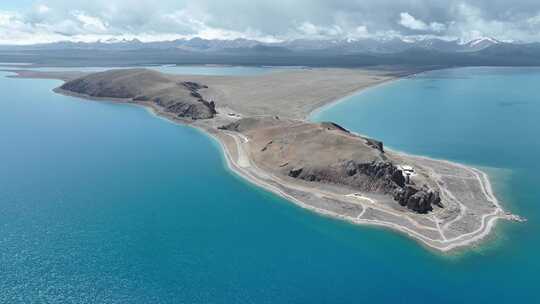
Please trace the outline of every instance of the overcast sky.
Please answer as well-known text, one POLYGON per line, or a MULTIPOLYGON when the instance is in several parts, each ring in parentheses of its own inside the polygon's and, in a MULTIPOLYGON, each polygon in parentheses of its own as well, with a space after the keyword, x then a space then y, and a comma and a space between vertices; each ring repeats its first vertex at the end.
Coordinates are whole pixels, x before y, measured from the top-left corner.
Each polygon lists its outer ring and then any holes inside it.
POLYGON ((503 40, 540 41, 540 0, 308 0, 96 0, 88 1, 66 0, 0 0, 0 44, 22 44, 65 40, 82 41, 92 41, 111 38, 126 39, 138 38, 144 41, 199 37, 210 39, 228 39, 243 38, 276 41, 301 38, 316 39, 345 39, 406 37, 410 38, 435 36, 447 39, 455 38, 467 41, 475 38, 487 36, 503 40))

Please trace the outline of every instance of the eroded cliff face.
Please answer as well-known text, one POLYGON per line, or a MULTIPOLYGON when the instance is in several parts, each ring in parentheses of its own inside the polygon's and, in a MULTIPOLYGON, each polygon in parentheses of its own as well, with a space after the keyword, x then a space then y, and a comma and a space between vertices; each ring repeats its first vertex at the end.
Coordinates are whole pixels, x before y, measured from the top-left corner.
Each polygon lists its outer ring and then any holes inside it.
POLYGON ((432 210, 434 205, 442 206, 439 191, 430 189, 426 184, 415 185, 413 180, 408 181, 401 170, 393 162, 390 156, 384 152, 382 142, 357 136, 338 125, 333 123, 310 123, 269 118, 259 119, 249 118, 221 127, 226 130, 241 132, 252 139, 252 151, 254 159, 258 164, 272 171, 288 177, 308 182, 328 184, 343 186, 354 191, 382 194, 390 196, 402 206, 419 213, 426 213, 432 210))
POLYGON ((189 92, 189 96, 179 97, 177 95, 173 95, 168 92, 164 92, 154 96, 138 95, 132 99, 136 101, 151 101, 164 108, 166 112, 173 113, 180 117, 189 117, 193 119, 208 119, 213 118, 216 113, 215 105, 215 101, 208 101, 204 99, 199 90, 207 89, 207 86, 194 82, 180 82, 175 84, 180 87, 183 87, 189 92))
POLYGON ((391 195, 400 205, 419 213, 426 213, 433 210, 434 205, 442 207, 440 195, 438 191, 434 191, 425 185, 419 187, 413 184, 407 184, 403 172, 391 163, 382 161, 375 161, 368 163, 358 163, 353 160, 349 160, 333 166, 327 167, 312 167, 308 166, 289 169, 288 176, 310 182, 317 182, 330 183, 340 185, 344 185, 359 191, 391 195))
POLYGON ((213 118, 216 113, 214 101, 208 101, 203 98, 201 90, 207 89, 207 86, 194 82, 178 82, 171 77, 154 71, 143 69, 127 69, 125 70, 114 70, 98 73, 91 74, 65 83, 60 88, 66 91, 101 98, 110 98, 131 99, 136 102, 151 102, 164 109, 165 112, 172 113, 179 117, 195 119, 206 119, 213 118))
POLYGON ((311 167, 311 165, 307 165, 297 168, 293 168, 288 171, 288 176, 303 180, 347 185, 360 191, 390 194, 397 188, 404 186, 404 179, 401 171, 388 162, 379 161, 375 161, 368 163, 358 163, 353 160, 349 160, 330 166, 311 167))
POLYGON ((439 191, 434 191, 430 189, 426 186, 418 187, 411 185, 406 185, 405 187, 399 188, 394 191, 393 196, 396 201, 402 206, 405 206, 410 209, 417 212, 422 213, 426 213, 432 210, 435 205, 443 208, 439 191))

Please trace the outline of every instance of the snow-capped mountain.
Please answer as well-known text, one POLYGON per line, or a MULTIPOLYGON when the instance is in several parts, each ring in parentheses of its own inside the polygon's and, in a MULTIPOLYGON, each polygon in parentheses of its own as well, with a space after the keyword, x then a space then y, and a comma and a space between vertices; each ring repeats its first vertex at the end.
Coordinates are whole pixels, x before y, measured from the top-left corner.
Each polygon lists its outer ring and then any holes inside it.
POLYGON ((498 40, 490 37, 482 37, 480 38, 474 39, 465 43, 462 44, 466 51, 478 51, 494 45, 499 44, 502 42, 498 40))
POLYGON ((211 40, 195 38, 169 41, 143 42, 136 40, 112 40, 89 43, 79 42, 62 42, 25 46, 0 46, 0 62, 46 62, 50 65, 81 65, 90 66, 98 64, 125 65, 174 63, 181 64, 198 64, 205 63, 245 65, 322 66, 342 66, 397 65, 432 66, 540 66, 540 43, 515 43, 487 38, 476 39, 472 41, 462 42, 457 40, 429 39, 406 40, 397 38, 387 39, 296 40, 274 43, 268 43, 245 39, 227 40, 211 40))
POLYGON ((287 41, 274 44, 275 45, 297 51, 331 51, 345 54, 360 53, 394 53, 403 51, 411 47, 411 43, 396 38, 390 39, 367 39, 343 39, 321 40, 310 40, 304 39, 287 41))
POLYGON ((388 39, 375 39, 371 38, 359 39, 330 39, 326 40, 316 39, 304 39, 290 40, 281 42, 269 43, 246 39, 238 39, 230 40, 193 38, 168 41, 145 42, 135 39, 130 40, 122 39, 114 39, 100 40, 92 43, 78 42, 60 42, 27 46, 5 46, 0 49, 24 49, 35 50, 44 49, 48 50, 59 49, 70 49, 87 50, 91 49, 102 50, 172 49, 190 52, 232 52, 236 50, 247 50, 258 51, 271 49, 276 50, 286 50, 300 52, 329 53, 336 54, 390 54, 402 52, 411 49, 420 49, 451 53, 458 52, 474 52, 482 50, 494 45, 504 43, 492 38, 484 37, 465 42, 457 40, 445 40, 436 38, 422 39, 405 39, 396 37, 388 39))

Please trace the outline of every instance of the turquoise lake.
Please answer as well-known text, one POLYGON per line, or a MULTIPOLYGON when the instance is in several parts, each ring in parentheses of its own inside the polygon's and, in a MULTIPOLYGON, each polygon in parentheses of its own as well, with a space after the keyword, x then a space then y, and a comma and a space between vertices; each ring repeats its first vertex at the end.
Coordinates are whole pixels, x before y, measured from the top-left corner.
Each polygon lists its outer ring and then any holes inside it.
POLYGON ((430 72, 367 90, 312 116, 314 120, 333 120, 352 130, 383 140, 387 146, 403 151, 458 161, 480 167, 490 174, 503 207, 528 219, 526 223, 499 222, 494 234, 479 246, 446 256, 424 248, 415 241, 389 230, 350 224, 311 213, 242 180, 227 169, 218 143, 196 130, 157 119, 140 107, 82 100, 52 93, 60 81, 5 78, 7 72, 0 72, 0 159, 0 303, 457 303, 540 303, 537 287, 540 268, 540 208, 539 165, 536 158, 540 153, 539 129, 540 100, 536 89, 540 80, 540 69, 465 68, 430 72))

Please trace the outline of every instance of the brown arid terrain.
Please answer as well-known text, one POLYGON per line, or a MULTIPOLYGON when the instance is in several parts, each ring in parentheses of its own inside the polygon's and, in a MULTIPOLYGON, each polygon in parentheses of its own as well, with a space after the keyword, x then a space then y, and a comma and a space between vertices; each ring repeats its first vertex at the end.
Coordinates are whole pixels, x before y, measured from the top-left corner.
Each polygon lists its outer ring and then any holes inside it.
POLYGON ((18 77, 36 77, 61 79, 67 81, 55 92, 89 99, 131 103, 147 107, 155 113, 168 119, 202 129, 217 139, 223 147, 229 167, 239 175, 305 208, 354 223, 378 225, 400 231, 437 250, 446 251, 476 243, 488 234, 498 219, 522 220, 517 216, 504 212, 493 193, 487 175, 479 170, 450 162, 408 155, 386 149, 382 142, 356 134, 332 122, 318 123, 309 122, 306 118, 312 111, 360 90, 407 75, 407 71, 347 69, 304 69, 281 71, 255 76, 222 76, 168 75, 145 69, 123 69, 90 74, 74 73, 20 72, 18 77))

